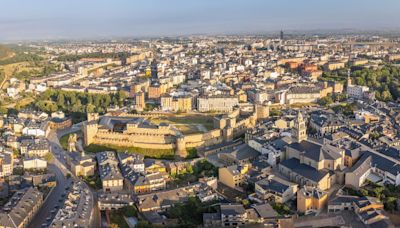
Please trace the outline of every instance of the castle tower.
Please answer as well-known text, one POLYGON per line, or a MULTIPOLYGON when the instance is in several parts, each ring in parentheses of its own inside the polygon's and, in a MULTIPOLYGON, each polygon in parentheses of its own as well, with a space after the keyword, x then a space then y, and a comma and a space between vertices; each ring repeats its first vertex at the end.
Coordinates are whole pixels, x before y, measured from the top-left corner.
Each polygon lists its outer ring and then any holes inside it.
POLYGON ((294 127, 293 131, 292 136, 296 141, 300 143, 302 141, 307 139, 306 125, 303 116, 300 111, 299 111, 297 116, 295 120, 294 127))
POLYGON ((83 130, 84 140, 85 146, 87 146, 93 143, 98 130, 98 123, 96 122, 91 122, 89 123, 84 123, 83 126, 83 130))
POLYGON ((176 156, 180 158, 186 158, 187 156, 186 144, 185 140, 183 136, 178 136, 176 140, 177 140, 176 143, 176 156))
POLYGON ((99 114, 97 113, 87 113, 87 121, 90 122, 99 120, 99 114))

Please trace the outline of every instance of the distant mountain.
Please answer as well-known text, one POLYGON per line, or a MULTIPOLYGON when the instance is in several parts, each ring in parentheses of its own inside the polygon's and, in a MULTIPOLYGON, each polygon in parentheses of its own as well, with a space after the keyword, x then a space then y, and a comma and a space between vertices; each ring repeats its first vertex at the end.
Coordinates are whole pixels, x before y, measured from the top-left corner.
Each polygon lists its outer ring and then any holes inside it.
POLYGON ((10 49, 6 46, 2 45, 0 45, 0 60, 3 60, 11 57, 15 55, 15 53, 10 49))

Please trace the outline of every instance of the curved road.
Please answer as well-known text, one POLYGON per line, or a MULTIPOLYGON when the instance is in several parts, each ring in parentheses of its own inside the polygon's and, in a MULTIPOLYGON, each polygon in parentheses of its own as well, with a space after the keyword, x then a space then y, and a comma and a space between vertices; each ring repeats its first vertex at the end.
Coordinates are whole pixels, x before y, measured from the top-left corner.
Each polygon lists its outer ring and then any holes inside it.
MULTIPOLYGON (((73 179, 78 179, 75 177, 68 179, 66 178, 66 174, 71 172, 65 168, 66 166, 65 155, 66 151, 63 150, 59 142, 59 137, 72 132, 76 131, 80 129, 79 125, 75 125, 71 128, 58 134, 54 131, 50 132, 48 137, 47 137, 50 143, 51 151, 54 157, 49 163, 48 168, 51 172, 55 174, 57 183, 56 187, 50 192, 42 206, 31 222, 28 227, 29 228, 49 227, 50 224, 56 213, 51 213, 57 205, 60 209, 63 205, 64 201, 64 197, 62 197, 62 193, 63 195, 66 187, 70 187, 73 179)), ((90 227, 95 228, 100 227, 100 213, 99 209, 97 205, 97 198, 95 192, 87 186, 92 194, 93 200, 93 206, 92 210, 91 223, 90 227)))
MULTIPOLYGON (((58 160, 62 163, 65 168, 66 166, 65 156, 67 152, 63 150, 58 139, 65 135, 80 130, 83 122, 80 122, 82 123, 74 124, 71 128, 64 130, 58 131, 57 133, 55 132, 51 132, 54 133, 48 136, 49 140, 54 147, 56 156, 58 156, 58 160)), ((95 228, 101 227, 100 226, 101 220, 101 216, 97 201, 97 192, 93 190, 93 189, 86 185, 86 186, 90 191, 92 195, 93 201, 92 214, 90 223, 91 223, 90 227, 95 228)))
POLYGON ((57 166, 53 164, 48 164, 48 170, 55 174, 56 176, 57 185, 47 197, 46 201, 44 203, 27 228, 35 228, 42 227, 43 223, 49 226, 56 213, 51 213, 52 210, 54 210, 55 206, 62 207, 63 203, 58 201, 61 199, 66 187, 71 185, 71 180, 67 180, 67 179, 63 173, 57 166), (52 218, 48 220, 48 218, 52 218))

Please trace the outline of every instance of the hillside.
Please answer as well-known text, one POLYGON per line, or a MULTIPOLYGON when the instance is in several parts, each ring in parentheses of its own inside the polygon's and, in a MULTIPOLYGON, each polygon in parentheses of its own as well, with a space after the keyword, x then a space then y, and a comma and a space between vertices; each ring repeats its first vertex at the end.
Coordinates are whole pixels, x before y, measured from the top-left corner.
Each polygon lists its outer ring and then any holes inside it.
POLYGON ((16 54, 13 52, 7 47, 3 45, 0 45, 0 60, 3 60, 14 56, 16 54))

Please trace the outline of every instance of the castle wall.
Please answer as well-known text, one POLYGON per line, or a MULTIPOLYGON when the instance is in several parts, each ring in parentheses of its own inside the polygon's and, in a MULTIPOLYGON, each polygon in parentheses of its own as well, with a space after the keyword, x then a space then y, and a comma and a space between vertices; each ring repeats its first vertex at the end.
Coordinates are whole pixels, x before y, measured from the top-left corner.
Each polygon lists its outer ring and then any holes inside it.
POLYGON ((204 133, 194 134, 184 136, 184 139, 186 143, 186 148, 196 147, 205 146, 209 146, 214 144, 221 143, 223 140, 222 133, 220 129, 216 129, 204 133))

